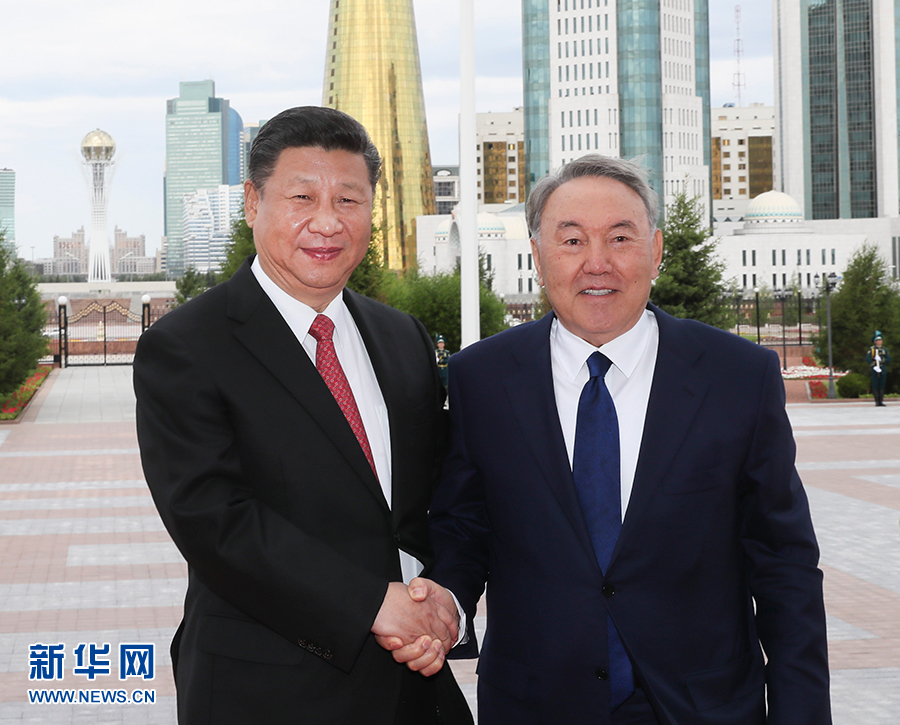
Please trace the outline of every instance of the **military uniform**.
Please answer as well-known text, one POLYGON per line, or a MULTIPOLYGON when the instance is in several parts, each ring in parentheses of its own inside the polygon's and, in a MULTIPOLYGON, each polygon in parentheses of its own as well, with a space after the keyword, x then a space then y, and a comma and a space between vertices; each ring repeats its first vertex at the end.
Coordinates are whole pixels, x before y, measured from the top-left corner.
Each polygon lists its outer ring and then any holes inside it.
POLYGON ((867 352, 866 357, 867 363, 871 369, 871 387, 876 406, 884 406, 884 396, 887 373, 886 367, 891 361, 891 357, 889 352, 886 347, 875 344, 875 341, 882 340, 881 336, 876 333, 873 344, 867 352))
MULTIPOLYGON (((448 386, 448 366, 451 353, 443 347, 437 347, 435 350, 436 360, 441 381, 446 389, 448 386)), ((436 343, 445 343, 445 339, 441 336, 436 339, 436 343)))

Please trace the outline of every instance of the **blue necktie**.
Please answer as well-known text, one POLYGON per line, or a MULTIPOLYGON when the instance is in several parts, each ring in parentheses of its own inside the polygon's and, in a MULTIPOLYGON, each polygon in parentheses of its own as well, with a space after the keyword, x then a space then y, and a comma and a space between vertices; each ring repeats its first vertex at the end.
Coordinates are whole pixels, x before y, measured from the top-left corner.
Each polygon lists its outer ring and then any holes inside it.
MULTIPOLYGON (((617 417, 614 404, 603 379, 612 362, 599 352, 594 352, 587 360, 590 378, 582 390, 578 407, 573 462, 573 475, 580 504, 599 566, 605 576, 621 526, 621 496, 619 434, 617 417)), ((635 691, 632 666, 611 618, 607 617, 610 667, 611 705, 614 710, 635 691)))

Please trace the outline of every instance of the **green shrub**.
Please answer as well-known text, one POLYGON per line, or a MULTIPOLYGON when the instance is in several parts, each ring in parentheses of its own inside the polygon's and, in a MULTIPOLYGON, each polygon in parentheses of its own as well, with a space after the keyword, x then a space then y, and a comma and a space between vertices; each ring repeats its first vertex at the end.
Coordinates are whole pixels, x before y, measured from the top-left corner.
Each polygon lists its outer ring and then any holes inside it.
POLYGON ((863 374, 850 372, 836 381, 837 391, 841 398, 858 398, 862 395, 867 393, 869 389, 869 378, 863 374))

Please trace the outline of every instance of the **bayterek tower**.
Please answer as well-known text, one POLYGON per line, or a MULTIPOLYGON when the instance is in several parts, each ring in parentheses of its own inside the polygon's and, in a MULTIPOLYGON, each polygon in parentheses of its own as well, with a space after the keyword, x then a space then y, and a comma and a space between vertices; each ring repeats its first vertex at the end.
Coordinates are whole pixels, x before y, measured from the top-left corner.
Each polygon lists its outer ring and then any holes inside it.
POLYGON ((88 282, 111 282, 110 248, 107 227, 108 190, 112 175, 113 159, 116 149, 114 139, 107 132, 97 129, 88 133, 82 141, 81 150, 84 160, 85 176, 91 201, 91 232, 89 243, 88 282))

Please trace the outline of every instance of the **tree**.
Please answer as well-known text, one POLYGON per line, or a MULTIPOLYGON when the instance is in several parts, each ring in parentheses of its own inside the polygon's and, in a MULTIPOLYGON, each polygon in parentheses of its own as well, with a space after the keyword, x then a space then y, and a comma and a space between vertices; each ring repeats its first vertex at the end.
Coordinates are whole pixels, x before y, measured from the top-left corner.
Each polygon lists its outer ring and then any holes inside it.
POLYGON ((232 231, 231 240, 226 246, 226 257, 217 278, 217 282, 222 282, 230 278, 239 268, 246 257, 256 253, 252 230, 248 225, 245 218, 243 206, 239 214, 232 223, 232 231))
MULTIPOLYGON (((869 370, 865 360, 866 351, 872 343, 872 338, 876 329, 882 332, 886 345, 897 361, 895 350, 900 351, 900 291, 890 277, 889 268, 874 245, 865 244, 851 256, 839 289, 831 294, 832 344, 834 367, 839 370, 847 370, 868 375, 869 370)), ((816 341, 822 356, 827 362, 827 330, 823 328, 816 341)), ((888 386, 896 386, 897 375, 895 363, 889 371, 888 386)), ((820 303, 824 308, 825 300, 820 298, 820 303)))
POLYGON ((690 318, 721 328, 730 327, 733 321, 732 316, 721 300, 725 286, 722 276, 726 265, 716 255, 717 240, 710 238, 710 231, 703 223, 703 212, 699 197, 688 198, 686 191, 681 190, 667 208, 663 230, 664 247, 659 276, 651 291, 651 301, 662 309, 675 317, 690 318))
POLYGON ((13 251, 4 243, 2 230, 0 233, 0 398, 4 398, 18 388, 34 371, 40 358, 47 354, 47 341, 43 334, 46 322, 46 312, 32 276, 28 272, 25 263, 16 257, 13 251))
POLYGON ((176 292, 175 297, 178 306, 199 295, 216 284, 216 276, 213 272, 202 273, 191 266, 185 270, 183 274, 176 282, 176 292))
MULTIPOLYGON (((459 350, 461 342, 461 282, 459 268, 451 274, 422 275, 415 269, 407 271, 387 287, 387 304, 415 316, 421 321, 433 338, 440 334, 446 339, 446 348, 452 351, 459 350)), ((506 329, 506 310, 504 302, 489 289, 483 268, 480 283, 480 337, 484 338, 506 329)))
POLYGON ((390 272, 384 268, 382 249, 382 235, 381 228, 372 224, 370 242, 366 254, 361 262, 352 273, 347 283, 347 287, 358 293, 385 303, 388 295, 387 287, 390 283, 390 272))

